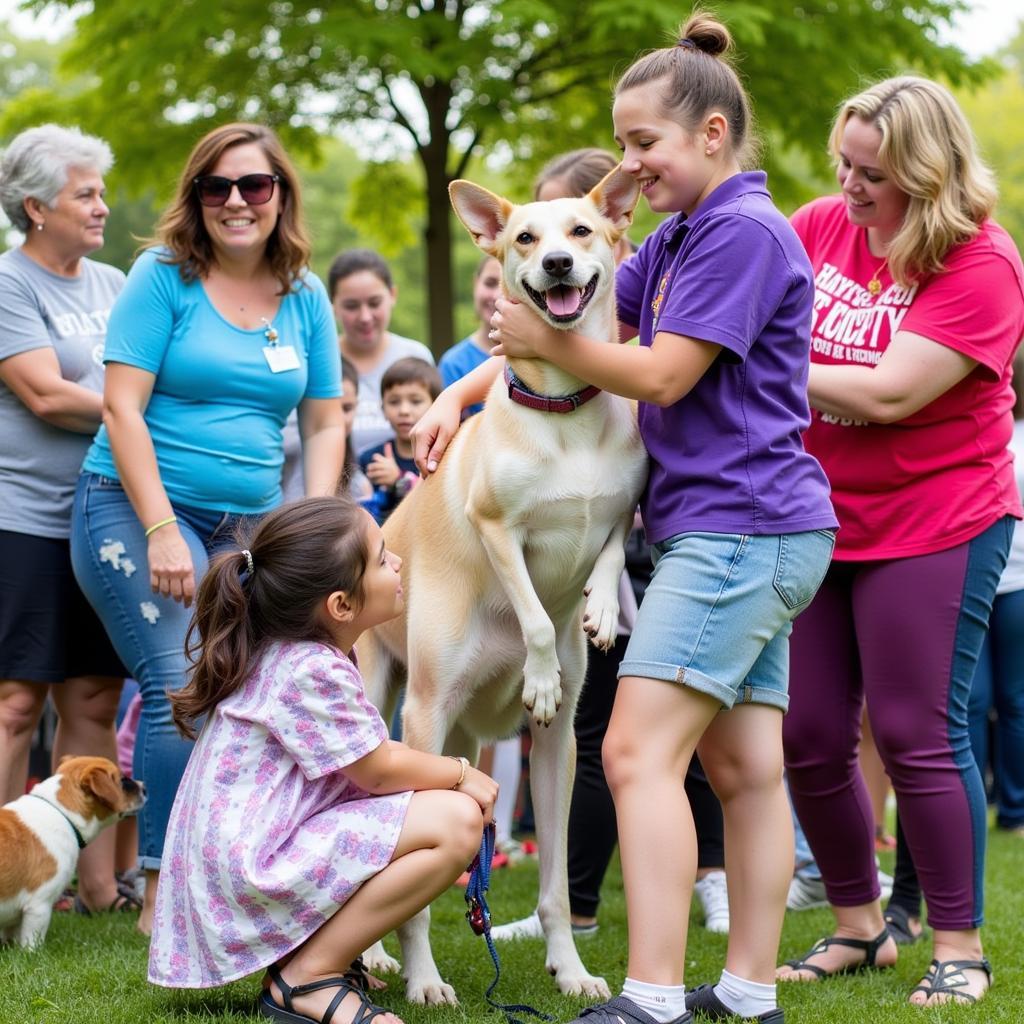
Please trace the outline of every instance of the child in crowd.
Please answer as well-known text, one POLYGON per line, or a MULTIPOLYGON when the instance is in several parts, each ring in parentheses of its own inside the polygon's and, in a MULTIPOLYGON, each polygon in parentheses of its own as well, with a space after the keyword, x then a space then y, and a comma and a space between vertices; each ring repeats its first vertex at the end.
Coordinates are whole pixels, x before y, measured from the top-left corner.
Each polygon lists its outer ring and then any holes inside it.
MULTIPOLYGON (((621 338, 640 335, 640 345, 617 345, 548 326, 526 305, 499 298, 491 329, 496 353, 511 358, 541 357, 591 384, 640 401, 639 425, 650 459, 649 481, 641 502, 642 519, 657 560, 619 671, 619 686, 602 752, 616 811, 628 921, 628 974, 621 996, 585 1011, 586 1024, 638 1024, 736 1016, 783 1024, 773 975, 794 858, 790 811, 782 779, 782 718, 788 706, 788 644, 793 620, 810 602, 828 567, 836 524, 825 474, 803 447, 801 435, 810 422, 807 391, 814 275, 798 236, 771 200, 763 171, 743 171, 751 156, 749 99, 725 55, 732 41, 725 27, 699 11, 683 26, 676 46, 654 50, 628 68, 615 89, 612 118, 625 172, 635 177, 652 211, 671 214, 615 276, 621 338), (724 809, 730 925, 725 968, 717 985, 684 991, 688 912, 697 864, 696 835, 682 780, 697 746, 703 767, 724 809)), ((415 430, 416 461, 430 471, 458 426, 462 407, 479 398, 502 368, 494 359, 447 389, 415 430)))
POLYGON ((381 378, 381 404, 384 416, 395 435, 394 440, 384 442, 361 453, 358 462, 374 489, 372 499, 363 503, 381 525, 402 499, 420 479, 413 457, 413 446, 410 435, 412 428, 442 390, 441 377, 434 366, 416 357, 408 357, 391 364, 381 378))
MULTIPOLYGON (((487 336, 496 301, 501 293, 502 274, 500 262, 494 257, 485 255, 478 264, 474 274, 473 296, 473 307, 479 322, 475 331, 453 346, 441 357, 438 366, 442 382, 445 388, 489 359, 491 344, 487 336)), ((464 411, 466 416, 472 415, 483 409, 483 403, 476 403, 464 411)))
POLYGON ((187 649, 193 664, 188 686, 172 695, 174 721, 187 736, 205 719, 172 810, 157 900, 149 967, 150 981, 174 989, 218 986, 262 969, 268 971, 258 1010, 264 1017, 291 1022, 380 1018, 383 1024, 400 1024, 396 1017, 369 1004, 365 977, 353 963, 361 951, 424 907, 454 881, 479 847, 484 822, 491 820, 497 785, 462 759, 423 753, 387 739, 386 727, 367 697, 350 652, 362 631, 396 616, 402 607, 399 559, 386 550, 380 528, 348 498, 325 497, 290 503, 268 514, 253 531, 246 550, 216 556, 201 584, 187 649))
POLYGON ((342 374, 342 394, 341 401, 345 432, 345 452, 338 494, 346 494, 363 505, 373 497, 374 488, 359 464, 359 460, 352 441, 352 436, 358 403, 359 385, 359 375, 354 365, 343 354, 341 358, 342 374))

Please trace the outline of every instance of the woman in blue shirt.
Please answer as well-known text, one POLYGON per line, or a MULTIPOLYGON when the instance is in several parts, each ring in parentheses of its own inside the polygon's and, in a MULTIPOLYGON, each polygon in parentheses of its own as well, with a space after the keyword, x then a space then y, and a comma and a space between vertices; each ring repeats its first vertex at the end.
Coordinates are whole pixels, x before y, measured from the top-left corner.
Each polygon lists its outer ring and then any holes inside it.
POLYGON ((139 256, 111 313, 105 355, 104 423, 85 459, 72 515, 72 560, 79 583, 100 616, 120 656, 140 684, 143 708, 135 749, 135 774, 146 782, 150 797, 139 818, 140 866, 147 871, 147 892, 139 930, 149 932, 167 818, 191 747, 174 731, 166 692, 185 685, 185 643, 192 599, 212 552, 230 543, 238 520, 262 515, 281 502, 282 424, 298 406, 307 494, 331 494, 337 486, 344 450, 339 357, 332 314, 323 284, 308 271, 309 246, 303 229, 297 176, 275 135, 260 125, 232 124, 211 131, 193 148, 172 202, 157 227, 155 245, 139 256))

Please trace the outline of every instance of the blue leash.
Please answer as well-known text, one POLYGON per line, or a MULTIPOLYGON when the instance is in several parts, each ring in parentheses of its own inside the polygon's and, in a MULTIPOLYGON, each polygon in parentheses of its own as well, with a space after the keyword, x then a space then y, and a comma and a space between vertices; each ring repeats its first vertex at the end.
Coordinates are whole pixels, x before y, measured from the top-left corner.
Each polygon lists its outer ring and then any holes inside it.
POLYGON ((468 906, 466 917, 475 934, 484 936, 495 970, 495 977, 486 991, 485 998, 489 1005, 503 1013, 508 1024, 523 1024, 513 1013, 527 1013, 546 1021, 552 1021, 553 1017, 541 1012, 526 1004, 504 1004, 495 1001, 492 996, 500 977, 500 968, 498 954, 491 935, 491 917, 485 894, 489 888, 492 859, 495 845, 495 826, 493 822, 484 829, 480 850, 470 866, 470 876, 464 896, 468 906))

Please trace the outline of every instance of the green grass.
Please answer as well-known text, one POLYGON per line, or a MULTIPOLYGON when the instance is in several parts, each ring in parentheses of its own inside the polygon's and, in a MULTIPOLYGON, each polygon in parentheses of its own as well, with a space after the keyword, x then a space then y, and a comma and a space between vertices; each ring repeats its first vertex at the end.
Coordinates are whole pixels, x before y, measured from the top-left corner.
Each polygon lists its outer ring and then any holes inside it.
MULTIPOLYGON (((170 992, 145 983, 146 941, 134 931, 134 916, 87 918, 71 914, 55 914, 45 946, 35 954, 8 947, 0 950, 0 1023, 7 1024, 180 1024, 187 1022, 238 1024, 259 1020, 252 1011, 259 984, 255 978, 206 992, 170 992)), ((1024 1017, 1024 937, 1020 925, 1024 913, 1024 842, 1019 837, 993 832, 989 847, 985 947, 997 973, 994 990, 977 1008, 945 1007, 924 1011, 905 1004, 906 996, 922 975, 931 956, 925 943, 901 951, 901 961, 893 971, 834 979, 824 984, 791 985, 780 989, 789 1024, 845 1024, 873 1022, 944 1024, 949 1021, 1018 1024, 1024 1017)), ((460 1007, 426 1009, 409 1005, 401 995, 402 983, 395 977, 381 999, 409 1024, 452 1024, 469 1021, 503 1022, 485 1003, 484 993, 494 974, 484 940, 473 935, 463 916, 465 907, 460 890, 451 890, 435 905, 432 931, 435 954, 442 973, 455 987, 462 1001, 460 1007)), ((529 1003, 561 1022, 572 1019, 584 1003, 561 996, 544 970, 542 941, 533 940, 500 945, 502 973, 496 996, 500 1001, 529 1003)), ((606 880, 598 935, 578 941, 582 957, 590 970, 604 975, 615 992, 625 973, 625 918, 621 880, 616 862, 606 880)), ((530 863, 493 873, 489 903, 497 924, 529 913, 536 894, 536 867, 530 863)), ((709 934, 694 920, 690 927, 687 983, 716 980, 723 964, 726 938, 709 934)), ((788 914, 782 944, 782 958, 798 955, 830 930, 831 916, 826 909, 788 914)), ((393 937, 386 944, 397 954, 393 937)))

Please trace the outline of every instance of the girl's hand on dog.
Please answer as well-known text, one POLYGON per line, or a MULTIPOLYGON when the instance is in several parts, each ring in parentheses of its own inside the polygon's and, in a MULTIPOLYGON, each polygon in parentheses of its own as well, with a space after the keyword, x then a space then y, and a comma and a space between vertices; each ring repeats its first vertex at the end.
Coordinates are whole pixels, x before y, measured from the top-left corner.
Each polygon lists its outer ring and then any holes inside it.
POLYGON ((194 567, 191 552, 177 525, 172 523, 151 534, 148 540, 147 553, 152 591, 161 595, 183 603, 186 608, 191 605, 195 591, 194 567))
POLYGON ((494 345, 490 355, 514 358, 535 358, 544 356, 546 347, 553 340, 557 344, 557 332, 525 305, 511 298, 501 297, 495 303, 495 311, 491 318, 488 338, 494 345))
POLYGON ((414 461, 422 476, 426 477, 435 471, 443 454, 459 427, 462 416, 462 406, 450 390, 446 388, 411 430, 410 435, 414 448, 414 461))
POLYGON ((485 823, 489 823, 494 818, 494 806, 498 795, 499 785, 495 780, 475 767, 467 766, 465 778, 456 790, 470 796, 477 802, 480 807, 485 823))

